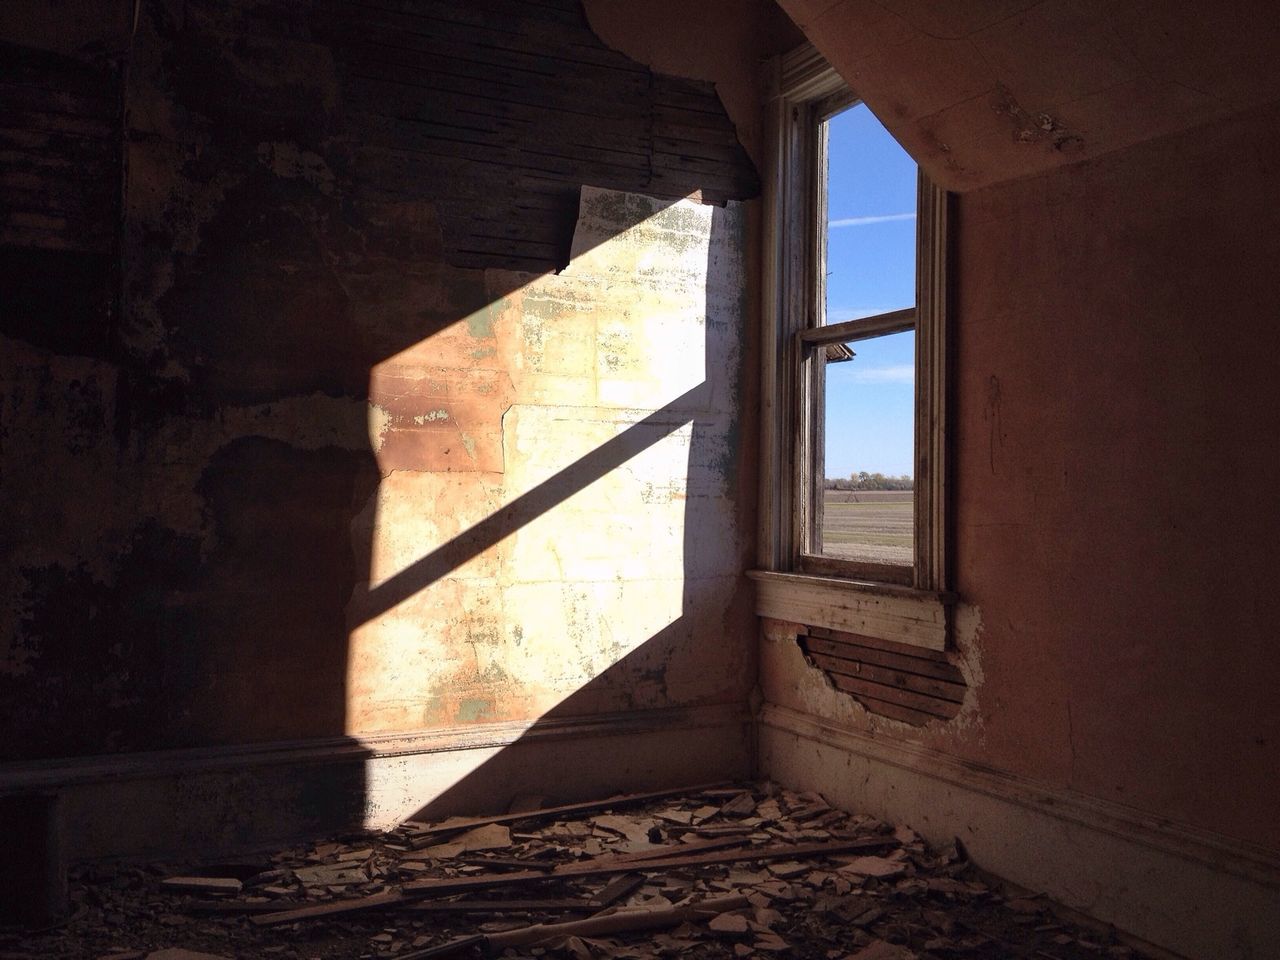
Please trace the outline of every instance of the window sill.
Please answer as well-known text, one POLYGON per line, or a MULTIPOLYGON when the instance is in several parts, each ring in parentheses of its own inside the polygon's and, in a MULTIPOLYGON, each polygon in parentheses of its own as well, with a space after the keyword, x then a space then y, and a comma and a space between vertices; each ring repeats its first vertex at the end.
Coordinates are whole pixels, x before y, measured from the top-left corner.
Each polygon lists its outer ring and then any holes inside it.
POLYGON ((924 591, 904 586, 806 574, 753 570, 746 575, 756 582, 756 613, 760 616, 824 628, 941 651, 947 648, 950 608, 957 599, 953 593, 924 591))

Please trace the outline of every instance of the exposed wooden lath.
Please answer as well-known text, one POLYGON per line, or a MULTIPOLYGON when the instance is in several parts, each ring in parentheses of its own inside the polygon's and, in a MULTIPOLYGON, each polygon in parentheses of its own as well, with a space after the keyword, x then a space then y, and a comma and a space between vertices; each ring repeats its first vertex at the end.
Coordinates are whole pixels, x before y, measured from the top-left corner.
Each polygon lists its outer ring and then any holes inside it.
POLYGON ((797 637, 806 658, 824 673, 835 687, 855 697, 868 711, 915 725, 921 725, 935 719, 950 719, 959 713, 967 688, 962 673, 943 652, 816 627, 809 627, 806 634, 797 637))
POLYGON ((329 5, 325 29, 343 71, 342 89, 348 122, 359 141, 360 163, 379 170, 378 195, 432 200, 438 209, 448 258, 457 265, 543 271, 567 264, 580 186, 584 184, 674 199, 698 192, 713 203, 754 196, 759 190, 758 178, 711 84, 659 75, 605 46, 589 29, 579 3, 521 3, 505 0, 466 4, 436 0, 376 0, 370 3, 329 5))
POLYGON ((0 43, 0 331, 32 343, 71 354, 102 356, 108 349, 121 179, 120 98, 118 72, 66 56, 0 43))
POLYGON ((119 190, 119 97, 115 74, 67 57, 0 43, 0 186, 0 245, 59 250, 108 251, 115 223, 115 199, 119 190))

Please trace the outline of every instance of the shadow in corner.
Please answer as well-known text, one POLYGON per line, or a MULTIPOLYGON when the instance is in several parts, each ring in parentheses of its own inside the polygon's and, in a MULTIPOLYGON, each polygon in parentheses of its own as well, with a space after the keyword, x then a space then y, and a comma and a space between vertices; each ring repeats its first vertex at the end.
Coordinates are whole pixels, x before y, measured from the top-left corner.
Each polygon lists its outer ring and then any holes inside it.
MULTIPOLYGON (((69 204, 55 236, 8 224, 0 236, 0 265, 15 266, 0 302, 1 582, 11 602, 0 614, 11 661, 0 664, 2 790, 59 789, 78 853, 233 849, 360 822, 370 803, 379 746, 348 734, 352 631, 443 582, 460 567, 665 443, 688 443, 685 470, 668 484, 685 505, 668 580, 680 582, 668 622, 640 637, 601 623, 626 639, 537 716, 520 715, 524 736, 477 768, 421 785, 419 805, 501 806, 503 787, 597 790, 593 776, 643 779, 669 760, 669 740, 651 737, 644 763, 605 763, 573 738, 602 717, 632 717, 615 730, 669 729, 685 712, 736 705, 750 671, 733 630, 748 622, 733 499, 751 502, 735 473, 742 334, 746 323, 741 276, 709 261, 706 285, 722 302, 703 304, 705 374, 600 445, 387 580, 364 590, 375 545, 367 511, 394 465, 371 441, 371 371, 422 342, 446 351, 447 331, 483 318, 574 250, 578 188, 585 181, 622 193, 743 199, 759 186, 712 87, 656 74, 599 43, 578 5, 501 3, 501 30, 458 2, 452 25, 435 3, 369 6, 142 0, 129 37, 111 37, 108 66, 85 68, 86 53, 50 53, 39 38, 15 36, 0 71, 0 104, 25 132, 19 152, 36 201, 69 204), (587 96, 620 150, 578 151, 571 139, 587 96), (518 40, 525 27, 559 52, 493 54, 485 30, 518 40), (499 115, 443 132, 433 122, 465 98, 499 115), (458 81, 459 64, 490 87, 458 81), (655 135, 661 117, 680 135, 655 135)), ((642 530, 617 544, 619 564, 650 543, 642 530)), ((712 234, 724 234, 725 210, 712 207, 712 234)), ((48 20, 42 4, 30 3, 32 22, 48 20)), ((645 742, 614 740, 619 755, 645 742)))

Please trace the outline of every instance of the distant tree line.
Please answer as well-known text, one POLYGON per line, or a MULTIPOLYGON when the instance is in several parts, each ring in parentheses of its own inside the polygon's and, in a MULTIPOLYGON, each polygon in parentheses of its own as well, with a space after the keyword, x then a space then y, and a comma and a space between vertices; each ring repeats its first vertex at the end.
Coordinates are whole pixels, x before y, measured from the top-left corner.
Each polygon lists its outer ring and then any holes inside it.
POLYGON ((913 489, 913 479, 910 475, 888 476, 878 472, 871 473, 863 471, 853 473, 849 478, 825 478, 824 488, 830 490, 857 491, 875 491, 879 490, 902 491, 913 489))

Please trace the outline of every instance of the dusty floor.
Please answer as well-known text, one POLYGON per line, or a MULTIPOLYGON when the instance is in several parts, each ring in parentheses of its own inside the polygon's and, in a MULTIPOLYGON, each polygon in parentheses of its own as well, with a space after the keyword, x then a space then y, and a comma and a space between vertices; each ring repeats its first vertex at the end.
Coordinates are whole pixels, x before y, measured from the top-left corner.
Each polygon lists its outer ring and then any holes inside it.
MULTIPOLYGON (((958 957, 1067 959, 1138 956, 1111 936, 1063 923, 1041 899, 1004 896, 966 860, 963 849, 930 850, 911 829, 832 809, 819 796, 792 793, 768 783, 706 790, 644 802, 622 798, 573 815, 532 812, 504 823, 408 824, 390 833, 349 835, 233 862, 90 866, 72 872, 73 917, 64 926, 37 934, 0 930, 0 958, 89 958, 187 960, 198 958, 414 958, 430 956, 601 957, 795 958, 898 960, 958 957), (615 934, 566 931, 519 932, 532 925, 581 921, 606 909, 604 925, 663 924, 662 928, 615 934), (492 940, 436 954, 432 948, 479 933, 492 940), (285 912, 324 905, 335 912, 297 918, 285 912), (720 903, 710 911, 697 909, 703 899, 720 903), (518 947, 504 946, 503 937, 526 941, 518 947)), ((537 798, 525 798, 518 811, 540 804, 537 798)))

